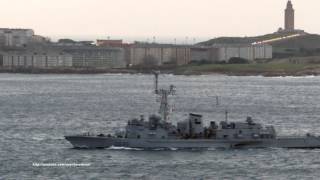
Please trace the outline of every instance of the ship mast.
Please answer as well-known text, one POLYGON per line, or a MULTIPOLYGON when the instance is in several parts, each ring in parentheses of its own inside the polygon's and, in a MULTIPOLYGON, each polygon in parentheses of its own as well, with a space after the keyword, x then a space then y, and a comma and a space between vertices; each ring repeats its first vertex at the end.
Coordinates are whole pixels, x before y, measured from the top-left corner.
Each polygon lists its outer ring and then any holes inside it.
POLYGON ((154 71, 155 79, 155 94, 159 96, 160 96, 160 105, 159 112, 162 117, 162 118, 164 121, 168 121, 168 119, 170 111, 170 106, 168 102, 168 96, 171 95, 175 95, 175 87, 172 85, 170 85, 169 89, 158 89, 158 80, 160 72, 158 71, 154 71))

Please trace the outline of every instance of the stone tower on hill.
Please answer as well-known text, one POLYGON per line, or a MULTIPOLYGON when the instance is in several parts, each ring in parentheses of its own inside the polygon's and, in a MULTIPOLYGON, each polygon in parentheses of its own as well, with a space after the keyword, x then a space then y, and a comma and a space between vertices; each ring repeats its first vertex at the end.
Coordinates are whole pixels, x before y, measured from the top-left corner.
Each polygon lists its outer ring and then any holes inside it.
POLYGON ((285 10, 285 31, 293 31, 295 30, 294 17, 294 12, 295 14, 291 0, 290 0, 287 2, 287 6, 285 10))

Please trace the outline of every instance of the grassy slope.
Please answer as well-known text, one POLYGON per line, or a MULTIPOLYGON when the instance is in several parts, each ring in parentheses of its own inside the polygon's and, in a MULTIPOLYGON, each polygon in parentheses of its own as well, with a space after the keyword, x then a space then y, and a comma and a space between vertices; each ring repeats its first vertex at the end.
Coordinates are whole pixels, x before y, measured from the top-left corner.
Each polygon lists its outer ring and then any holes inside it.
POLYGON ((274 47, 277 48, 283 48, 298 49, 302 48, 309 49, 315 49, 320 48, 320 36, 315 34, 310 34, 306 35, 294 38, 276 42, 270 44, 274 47))
MULTIPOLYGON (((274 48, 293 49, 301 49, 299 48, 313 49, 320 48, 320 35, 314 34, 306 34, 306 35, 290 39, 285 39, 281 41, 270 43, 274 48)), ((199 43, 199 45, 205 45, 210 46, 214 44, 250 44, 254 42, 272 39, 281 37, 289 35, 292 35, 289 33, 282 33, 280 34, 268 34, 260 36, 252 37, 222 37, 213 39, 203 42, 199 43)))
POLYGON ((295 33, 283 33, 281 34, 268 34, 260 36, 250 37, 221 37, 213 39, 203 42, 199 43, 199 45, 206 45, 210 46, 214 44, 249 44, 247 43, 251 44, 251 43, 259 41, 272 39, 281 37, 294 34, 295 33))

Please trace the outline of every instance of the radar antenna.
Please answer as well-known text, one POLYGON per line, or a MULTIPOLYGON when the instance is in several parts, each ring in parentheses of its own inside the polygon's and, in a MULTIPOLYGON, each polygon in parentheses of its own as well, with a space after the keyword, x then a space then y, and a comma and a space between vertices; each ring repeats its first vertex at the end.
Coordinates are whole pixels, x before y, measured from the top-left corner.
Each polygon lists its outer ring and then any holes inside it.
POLYGON ((164 121, 168 121, 168 119, 170 111, 170 106, 168 100, 168 96, 171 95, 175 95, 176 90, 174 85, 170 85, 169 89, 158 89, 158 79, 160 72, 158 71, 154 71, 155 79, 155 94, 159 96, 160 96, 160 105, 159 112, 162 117, 164 121))

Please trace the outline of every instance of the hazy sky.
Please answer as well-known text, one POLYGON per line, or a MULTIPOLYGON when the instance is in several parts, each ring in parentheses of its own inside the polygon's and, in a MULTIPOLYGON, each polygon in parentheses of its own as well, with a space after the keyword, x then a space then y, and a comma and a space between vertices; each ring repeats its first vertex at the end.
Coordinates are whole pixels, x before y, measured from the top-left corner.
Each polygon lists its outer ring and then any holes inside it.
MULTIPOLYGON (((187 36, 191 39, 195 38, 199 39, 203 39, 220 36, 247 36, 264 34, 276 31, 278 27, 283 27, 284 11, 287 0, 0 0, 1 7, 0 14, 0 27, 21 28, 33 28, 37 34, 43 35, 55 38, 67 36, 72 37, 93 38, 105 38, 109 36, 113 38, 130 37, 151 38, 155 35, 157 39, 166 38, 172 38, 176 37, 182 39, 187 36)), ((319 12, 320 0, 292 0, 296 14, 296 27, 312 33, 320 33, 319 12)))

